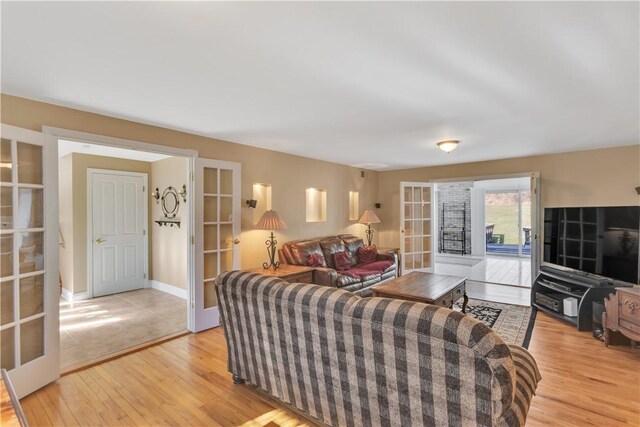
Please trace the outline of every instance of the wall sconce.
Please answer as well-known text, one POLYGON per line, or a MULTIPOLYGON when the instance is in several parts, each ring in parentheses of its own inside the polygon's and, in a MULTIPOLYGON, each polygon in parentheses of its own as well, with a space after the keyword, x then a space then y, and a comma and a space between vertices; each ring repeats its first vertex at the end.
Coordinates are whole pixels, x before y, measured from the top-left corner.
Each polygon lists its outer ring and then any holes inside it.
POLYGON ((154 189, 156 190, 151 193, 151 197, 155 199, 157 204, 159 203, 160 195, 159 188, 157 187, 154 189))
POLYGON ((253 199, 248 199, 250 200, 246 200, 246 203, 247 207, 252 208, 256 208, 257 206, 257 200, 253 199))
POLYGON ((183 198, 183 202, 186 203, 187 199, 186 198, 187 193, 186 184, 183 184, 182 191, 177 193, 183 198))

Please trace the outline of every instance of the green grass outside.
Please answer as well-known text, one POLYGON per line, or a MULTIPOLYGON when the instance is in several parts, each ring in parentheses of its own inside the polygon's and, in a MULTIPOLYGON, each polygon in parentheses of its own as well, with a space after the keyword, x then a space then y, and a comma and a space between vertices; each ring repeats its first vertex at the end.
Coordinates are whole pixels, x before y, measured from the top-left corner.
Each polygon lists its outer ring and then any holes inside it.
MULTIPOLYGON (((494 235, 499 234, 504 234, 504 244, 518 244, 518 232, 522 233, 522 241, 524 244, 524 232, 518 229, 518 209, 517 205, 486 205, 485 220, 487 224, 494 223, 494 235)), ((530 203, 522 203, 522 227, 530 227, 531 223, 531 218, 530 203)))

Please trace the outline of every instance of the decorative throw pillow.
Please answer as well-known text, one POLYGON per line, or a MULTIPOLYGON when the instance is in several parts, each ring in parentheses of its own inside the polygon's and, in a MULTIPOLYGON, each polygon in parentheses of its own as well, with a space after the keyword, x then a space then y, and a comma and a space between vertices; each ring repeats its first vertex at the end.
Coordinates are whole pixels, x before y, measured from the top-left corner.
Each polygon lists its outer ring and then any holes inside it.
POLYGON ((357 253, 359 264, 369 263, 376 261, 377 255, 377 249, 374 245, 369 247, 362 246, 357 249, 357 253))
POLYGON ((324 256, 320 253, 316 252, 309 254, 308 263, 307 261, 308 266, 315 267, 322 267, 325 265, 325 261, 324 256))
POLYGON ((335 266, 337 271, 343 271, 348 270, 351 266, 351 260, 349 252, 347 250, 343 251, 334 253, 334 260, 335 266))

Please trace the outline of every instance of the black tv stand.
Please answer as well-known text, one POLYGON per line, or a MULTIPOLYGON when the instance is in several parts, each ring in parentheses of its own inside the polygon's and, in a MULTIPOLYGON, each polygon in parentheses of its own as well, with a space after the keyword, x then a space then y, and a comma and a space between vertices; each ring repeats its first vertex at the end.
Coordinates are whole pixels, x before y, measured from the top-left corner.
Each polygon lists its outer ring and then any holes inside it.
POLYGON ((614 282, 601 276, 593 275, 582 271, 568 270, 546 266, 542 266, 539 274, 532 287, 531 298, 531 304, 538 309, 576 326, 579 331, 592 331, 592 305, 593 301, 602 303, 605 297, 615 292, 614 282), (562 311, 558 312, 536 302, 536 293, 540 293, 552 296, 560 294, 564 296, 576 298, 578 302, 578 317, 571 317, 564 315, 562 311))

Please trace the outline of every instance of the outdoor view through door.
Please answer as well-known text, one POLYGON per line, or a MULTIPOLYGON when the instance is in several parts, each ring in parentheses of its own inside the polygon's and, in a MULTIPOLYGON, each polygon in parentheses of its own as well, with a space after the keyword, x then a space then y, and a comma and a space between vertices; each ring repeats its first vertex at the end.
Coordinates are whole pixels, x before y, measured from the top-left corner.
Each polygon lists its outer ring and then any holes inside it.
POLYGON ((485 195, 486 248, 487 254, 529 256, 531 252, 531 191, 487 191, 485 195))

